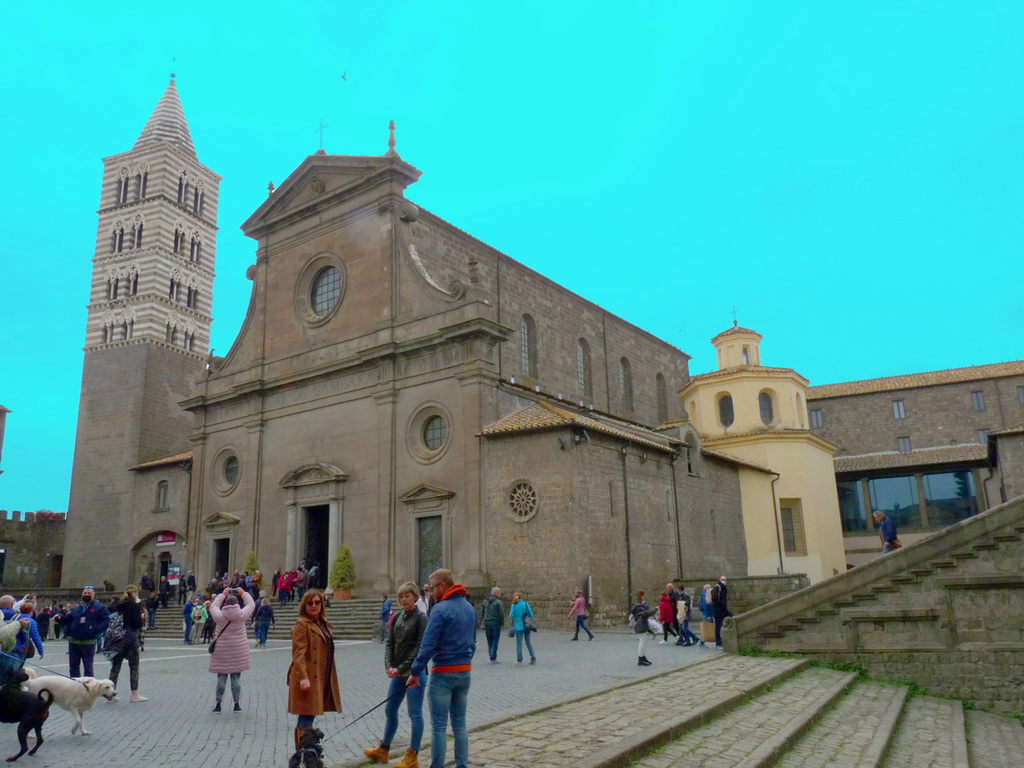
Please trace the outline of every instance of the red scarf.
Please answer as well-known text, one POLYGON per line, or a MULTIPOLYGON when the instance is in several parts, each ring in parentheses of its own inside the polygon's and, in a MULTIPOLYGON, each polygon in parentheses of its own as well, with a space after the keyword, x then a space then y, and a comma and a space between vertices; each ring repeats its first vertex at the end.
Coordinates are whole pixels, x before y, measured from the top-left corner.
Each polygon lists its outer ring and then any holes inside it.
POLYGON ((441 599, 443 601, 455 596, 467 597, 467 593, 465 587, 460 584, 455 584, 448 588, 441 599))

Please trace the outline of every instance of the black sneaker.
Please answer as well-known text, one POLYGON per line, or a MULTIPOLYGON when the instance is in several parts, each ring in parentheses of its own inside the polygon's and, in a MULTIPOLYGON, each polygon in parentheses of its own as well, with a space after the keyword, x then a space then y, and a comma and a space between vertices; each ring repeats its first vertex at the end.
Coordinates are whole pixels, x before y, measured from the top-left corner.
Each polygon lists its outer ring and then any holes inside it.
POLYGON ((238 702, 234 703, 233 711, 236 712, 240 712, 241 708, 238 702))
POLYGON ((219 713, 222 711, 220 702, 217 702, 214 707, 212 711, 215 713, 219 713))

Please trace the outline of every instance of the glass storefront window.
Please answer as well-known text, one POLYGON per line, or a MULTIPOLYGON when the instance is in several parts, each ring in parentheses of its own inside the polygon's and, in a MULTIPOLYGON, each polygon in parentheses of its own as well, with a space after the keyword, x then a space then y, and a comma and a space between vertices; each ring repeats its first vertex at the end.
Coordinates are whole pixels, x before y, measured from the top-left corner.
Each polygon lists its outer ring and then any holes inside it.
POLYGON ((931 527, 936 528, 945 527, 970 517, 978 513, 978 507, 974 484, 973 475, 970 471, 960 471, 947 473, 924 475, 923 481, 928 520, 931 527))
MULTIPOLYGON (((878 478, 869 480, 869 493, 872 510, 881 510, 895 522, 898 531, 905 529, 919 529, 921 525, 919 501, 916 478, 912 476, 878 478)), ((872 521, 873 528, 877 530, 877 524, 872 521)))
POLYGON ((863 485, 859 479, 854 481, 837 481, 837 488, 842 527, 844 532, 864 531, 867 527, 867 511, 864 503, 863 492, 863 485))

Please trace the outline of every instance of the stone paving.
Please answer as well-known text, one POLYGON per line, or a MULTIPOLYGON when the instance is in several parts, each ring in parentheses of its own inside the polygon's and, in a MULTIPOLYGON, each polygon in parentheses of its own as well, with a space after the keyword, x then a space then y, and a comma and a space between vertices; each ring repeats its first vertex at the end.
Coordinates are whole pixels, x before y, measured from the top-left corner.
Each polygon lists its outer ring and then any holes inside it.
POLYGON ((907 702, 896 733, 884 762, 885 768, 895 768, 899 766, 912 766, 916 768, 955 768, 954 732, 954 706, 959 707, 961 702, 926 696, 917 696, 907 702))
MULTIPOLYGON (((629 686, 477 732, 471 736, 471 762, 491 768, 508 768, 512 766, 531 766, 535 768, 553 768, 577 763, 610 746, 673 723, 685 713, 703 706, 714 698, 750 690, 771 674, 794 668, 799 662, 782 659, 720 656, 694 669, 661 674, 641 685, 629 686)), ((811 677, 814 682, 838 674, 828 670, 813 670, 811 677)), ((660 756, 649 762, 642 761, 637 765, 667 766, 660 756)))
POLYGON ((696 768, 730 768, 752 754, 768 739, 780 731, 817 699, 824 689, 840 681, 846 675, 835 670, 820 668, 809 668, 798 675, 779 684, 766 693, 738 708, 656 750, 651 754, 630 764, 635 768, 666 768, 677 765, 692 766, 696 768))
MULTIPOLYGON (((214 768, 285 766, 291 753, 294 716, 287 715, 285 675, 291 658, 287 641, 271 641, 269 650, 252 652, 252 669, 242 674, 242 712, 212 715, 215 677, 207 672, 209 658, 204 646, 194 647, 152 638, 142 656, 140 691, 151 699, 140 704, 99 702, 84 718, 92 737, 71 736, 72 718, 55 706, 43 730, 45 742, 35 757, 22 757, 36 767, 110 768, 124 765, 214 768)), ((599 632, 593 642, 570 642, 570 633, 539 632, 534 639, 538 665, 514 666, 514 642, 503 636, 499 650, 500 665, 486 664, 486 640, 480 631, 468 716, 471 729, 662 673, 717 656, 714 650, 649 644, 648 653, 654 667, 636 667, 636 637, 627 633, 599 632)), ((338 644, 337 656, 344 715, 325 715, 316 722, 329 736, 386 697, 387 683, 383 668, 383 648, 376 642, 356 642, 338 644)), ((327 765, 363 763, 362 749, 378 742, 384 722, 383 707, 324 744, 327 765)), ((43 665, 63 674, 68 673, 65 642, 47 641, 43 665)), ((0 725, 0 758, 17 753, 15 725, 0 725)), ((404 751, 410 733, 403 707, 395 748, 404 751)), ((96 675, 106 676, 110 664, 100 658, 96 662, 96 675)), ((427 739, 430 732, 429 712, 424 706, 427 739)), ((128 682, 127 664, 122 671, 122 686, 128 682)), ((478 739, 471 736, 471 756, 478 739)))
POLYGON ((815 768, 827 766, 842 768, 856 766, 870 753, 879 730, 891 726, 883 721, 891 706, 903 701, 905 688, 868 681, 859 684, 842 699, 775 764, 780 768, 815 768))
POLYGON ((1020 768, 1024 763, 1024 727, 1019 720, 984 712, 968 711, 965 715, 967 730, 968 749, 971 765, 983 768, 1020 768))

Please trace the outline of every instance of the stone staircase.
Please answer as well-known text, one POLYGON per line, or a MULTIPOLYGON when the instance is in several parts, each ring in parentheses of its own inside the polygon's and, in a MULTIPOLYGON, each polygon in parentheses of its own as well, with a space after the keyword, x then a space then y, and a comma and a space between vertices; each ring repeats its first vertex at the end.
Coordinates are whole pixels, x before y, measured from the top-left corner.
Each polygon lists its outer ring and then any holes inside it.
POLYGON ((808 660, 718 654, 712 658, 617 689, 475 730, 471 737, 471 763, 492 768, 573 766, 577 768, 669 768, 673 766, 720 768, 893 768, 910 765, 925 768, 1018 768, 1024 764, 1024 727, 1019 720, 999 715, 964 710, 961 701, 911 695, 911 687, 858 678, 858 674, 810 664, 808 660))
MULTIPOLYGON (((329 602, 327 608, 328 621, 334 629, 335 640, 369 640, 378 638, 380 600, 371 598, 329 602)), ((183 606, 169 604, 167 609, 157 610, 156 627, 145 632, 147 640, 154 638, 183 640, 182 617, 183 606)), ((268 633, 268 639, 290 640, 290 631, 297 618, 298 601, 293 601, 282 607, 273 601, 275 620, 268 633)))
POLYGON ((743 614, 727 622, 722 635, 727 650, 735 652, 743 648, 808 655, 828 661, 853 663, 879 678, 914 682, 930 692, 972 701, 977 708, 1010 713, 1024 713, 1024 497, 939 531, 915 544, 743 614))

